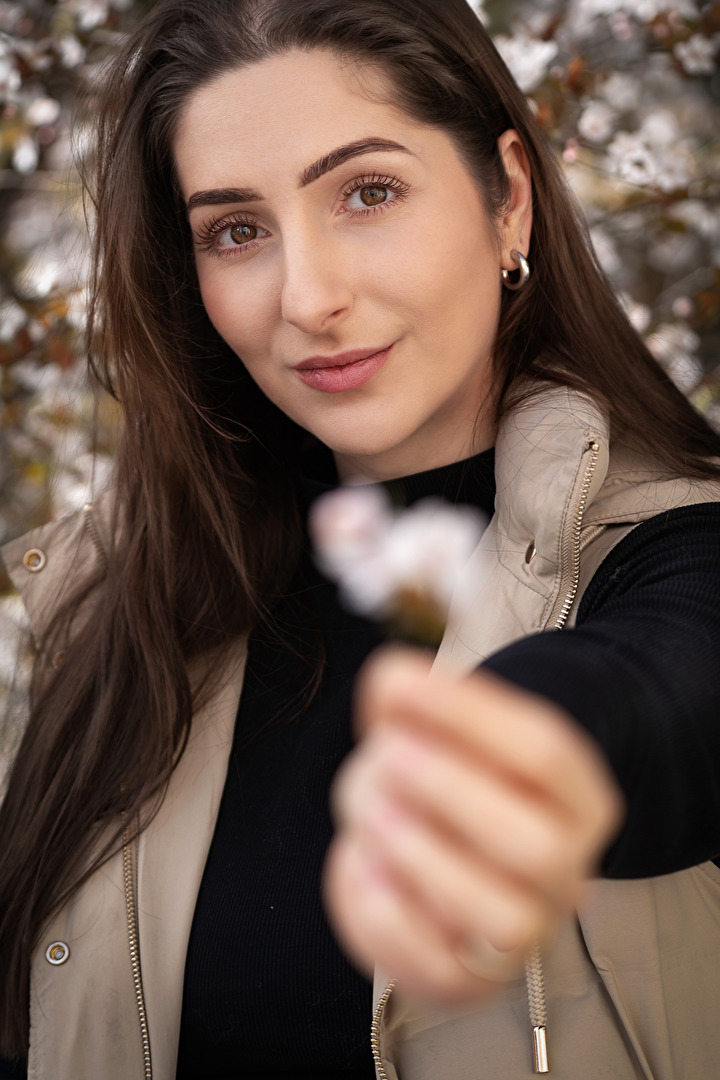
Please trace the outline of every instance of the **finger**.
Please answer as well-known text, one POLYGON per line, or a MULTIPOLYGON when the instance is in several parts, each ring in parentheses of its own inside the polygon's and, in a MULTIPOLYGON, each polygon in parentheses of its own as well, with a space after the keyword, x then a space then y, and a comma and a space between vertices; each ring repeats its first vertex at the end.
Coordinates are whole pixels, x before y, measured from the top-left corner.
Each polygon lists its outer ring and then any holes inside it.
POLYGON ((555 904, 567 908, 577 899, 577 882, 589 872, 597 854, 593 839, 580 824, 557 811, 556 805, 509 786, 503 777, 460 758, 440 743, 399 728, 380 733, 358 752, 356 778, 350 778, 347 797, 352 799, 356 814, 361 815, 368 799, 373 797, 372 787, 381 798, 383 793, 418 815, 451 843, 465 851, 468 858, 480 857, 498 870, 545 893, 555 904))
POLYGON ((430 673, 430 665, 425 655, 396 649, 377 655, 365 669, 358 690, 358 714, 361 727, 367 730, 381 724, 396 724, 428 729, 433 734, 457 745, 459 752, 471 755, 518 783, 536 790, 585 821, 589 827, 604 835, 619 822, 621 801, 615 783, 598 748, 570 717, 541 697, 523 691, 489 672, 476 672, 462 679, 437 669, 430 673))
POLYGON ((458 939, 487 939, 496 948, 504 951, 529 948, 535 940, 559 914, 547 897, 503 873, 496 867, 452 844, 425 822, 389 798, 377 798, 368 808, 355 834, 370 850, 374 851, 408 895, 412 896, 434 921, 444 926, 448 934, 458 939))
POLYGON ((471 974, 456 955, 456 943, 401 887, 356 838, 345 838, 334 840, 329 852, 325 874, 325 894, 327 907, 334 926, 351 957, 370 976, 376 962, 400 981, 406 994, 424 999, 448 1002, 480 999, 497 990, 498 984, 471 974))

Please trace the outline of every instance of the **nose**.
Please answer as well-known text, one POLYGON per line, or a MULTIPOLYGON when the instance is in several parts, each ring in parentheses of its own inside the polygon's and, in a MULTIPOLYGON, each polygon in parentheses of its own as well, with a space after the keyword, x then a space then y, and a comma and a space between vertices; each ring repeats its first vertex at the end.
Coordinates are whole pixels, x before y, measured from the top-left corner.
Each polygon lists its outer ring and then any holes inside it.
POLYGON ((332 243, 303 238, 285 246, 281 303, 282 316, 284 320, 307 334, 317 334, 328 330, 343 320, 353 307, 353 295, 346 266, 340 254, 332 243))

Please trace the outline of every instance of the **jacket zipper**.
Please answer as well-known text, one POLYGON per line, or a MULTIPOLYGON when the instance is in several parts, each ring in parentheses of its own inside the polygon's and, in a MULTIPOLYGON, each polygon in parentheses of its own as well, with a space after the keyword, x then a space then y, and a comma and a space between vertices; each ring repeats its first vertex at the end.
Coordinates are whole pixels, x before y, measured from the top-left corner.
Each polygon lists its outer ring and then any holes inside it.
MULTIPOLYGON (((129 823, 123 829, 122 859, 127 928, 132 977, 138 1014, 142 1045, 144 1069, 144 1080, 152 1080, 153 1074, 149 1030, 142 977, 137 916, 136 861, 136 843, 132 838, 129 823)), ((86 504, 83 508, 85 526, 102 566, 107 569, 107 559, 99 537, 92 513, 93 509, 92 504, 86 504)))
POLYGON ((136 874, 136 843, 131 837, 130 826, 126 825, 123 832, 123 871, 128 939, 133 982, 138 1013, 142 1044, 144 1067, 144 1080, 152 1080, 153 1075, 149 1032, 142 976, 137 918, 136 874))
POLYGON ((592 480, 598 463, 600 446, 595 439, 588 441, 587 447, 591 455, 583 476, 570 537, 571 579, 569 588, 563 600, 554 625, 554 629, 563 629, 568 617, 578 591, 580 576, 581 534, 582 522, 592 480))
POLYGON ((379 1080, 389 1080, 382 1061, 380 1047, 380 1036, 383 1014, 388 1001, 393 990, 396 984, 396 980, 392 979, 388 984, 380 998, 374 1012, 371 1030, 371 1048, 375 1066, 379 1080))
MULTIPOLYGON (((145 1080, 152 1080, 152 1067, 149 1032, 142 980, 137 923, 135 885, 135 861, 132 853, 129 829, 127 826, 123 835, 123 865, 128 933, 132 971, 142 1039, 145 1080)), ((546 1013, 543 972, 539 947, 536 947, 529 959, 526 968, 533 1038, 534 1069, 536 1073, 548 1073, 545 1039, 546 1013)), ((555 625, 555 629, 563 629, 577 593, 580 573, 581 527, 590 487, 599 456, 599 444, 593 440, 589 445, 591 459, 586 468, 582 483, 571 534, 572 550, 572 580, 555 625)), ((385 1008, 396 983, 393 979, 383 992, 375 1010, 371 1030, 371 1046, 374 1062, 380 1080, 388 1080, 380 1052, 380 1032, 385 1008)), ((84 509, 86 523, 90 537, 104 563, 105 558, 91 514, 92 508, 89 503, 84 509)))
POLYGON ((102 566, 107 570, 107 560, 105 552, 102 546, 93 516, 93 505, 89 503, 84 505, 83 510, 85 528, 95 549, 102 566))
MULTIPOLYGON (((525 966, 532 1037, 534 1074, 549 1074, 546 1038, 547 1013, 541 952, 537 944, 528 956, 525 966)), ((578 591, 580 576, 580 557, 583 546, 581 535, 582 523, 592 481, 599 458, 599 443, 594 438, 586 444, 591 456, 583 475, 569 539, 571 574, 569 587, 564 597, 554 625, 554 629, 563 629, 578 591)), ((385 989, 375 1009, 371 1030, 371 1045, 373 1057, 379 1080, 388 1080, 380 1052, 380 1033, 384 1011, 396 983, 393 979, 385 989)), ((604 531, 602 527, 598 527, 598 533, 604 531)))
MULTIPOLYGON (((583 475, 569 539, 571 575, 569 587, 563 599, 554 624, 555 630, 564 628, 578 592, 580 577, 580 558, 583 548, 605 529, 602 525, 597 527, 584 543, 581 535, 582 523, 592 481, 598 463, 600 446, 594 438, 586 444, 591 456, 583 475)), ((530 1021, 532 1032, 533 1063, 535 1074, 549 1074, 546 1035, 547 1013, 541 948, 536 944, 527 959, 525 967, 530 1021)))
MULTIPOLYGON (((122 857, 126 918, 131 969, 141 1036, 144 1070, 144 1080, 152 1080, 153 1074, 149 1030, 142 977, 137 916, 136 861, 136 843, 132 836, 129 824, 125 824, 122 836, 122 857)), ((93 509, 92 503, 87 503, 83 509, 85 527, 102 566, 107 570, 107 558, 99 537, 96 525, 92 515, 93 509)))

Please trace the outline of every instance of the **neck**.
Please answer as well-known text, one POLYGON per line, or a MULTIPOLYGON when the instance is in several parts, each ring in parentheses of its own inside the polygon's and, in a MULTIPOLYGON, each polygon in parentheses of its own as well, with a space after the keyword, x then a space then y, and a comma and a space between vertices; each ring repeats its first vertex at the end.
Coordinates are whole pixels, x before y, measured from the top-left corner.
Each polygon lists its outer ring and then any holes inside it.
POLYGON ((453 464, 489 449, 495 444, 496 428, 494 424, 480 427, 472 431, 471 436, 440 443, 414 441, 412 446, 396 446, 389 451, 371 455, 356 455, 333 452, 340 483, 350 486, 369 483, 389 481, 453 464))

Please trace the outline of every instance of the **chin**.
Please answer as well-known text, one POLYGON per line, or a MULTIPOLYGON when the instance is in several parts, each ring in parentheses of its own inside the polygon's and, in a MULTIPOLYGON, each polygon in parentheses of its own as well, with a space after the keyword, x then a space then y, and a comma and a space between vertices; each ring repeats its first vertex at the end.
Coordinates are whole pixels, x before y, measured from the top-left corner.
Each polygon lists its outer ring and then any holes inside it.
POLYGON ((348 438, 347 436, 343 438, 324 437, 321 433, 315 432, 316 436, 335 454, 343 457, 357 459, 359 466, 364 459, 370 461, 378 457, 390 454, 399 444, 397 439, 378 438, 373 440, 366 437, 348 438))

